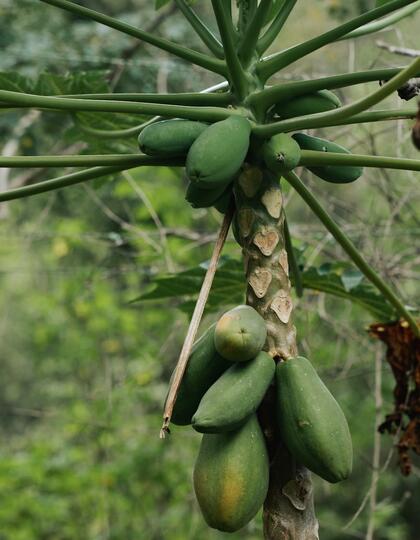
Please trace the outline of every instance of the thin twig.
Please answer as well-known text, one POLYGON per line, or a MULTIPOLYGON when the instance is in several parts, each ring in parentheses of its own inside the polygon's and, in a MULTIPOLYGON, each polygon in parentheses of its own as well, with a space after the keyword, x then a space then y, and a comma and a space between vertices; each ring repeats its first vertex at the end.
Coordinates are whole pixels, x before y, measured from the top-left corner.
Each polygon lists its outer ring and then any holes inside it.
POLYGON ((376 44, 379 48, 384 49, 392 53, 406 56, 416 58, 420 55, 420 50, 417 50, 403 47, 395 46, 386 43, 380 40, 376 40, 376 44))
POLYGON ((165 438, 166 434, 170 434, 169 426, 178 391, 187 365, 191 349, 201 320, 208 297, 216 271, 219 258, 229 230, 234 211, 234 203, 232 199, 228 210, 225 215, 215 244, 210 262, 204 279, 201 288, 184 342, 174 373, 171 385, 168 394, 163 415, 163 424, 160 433, 160 438, 165 438))

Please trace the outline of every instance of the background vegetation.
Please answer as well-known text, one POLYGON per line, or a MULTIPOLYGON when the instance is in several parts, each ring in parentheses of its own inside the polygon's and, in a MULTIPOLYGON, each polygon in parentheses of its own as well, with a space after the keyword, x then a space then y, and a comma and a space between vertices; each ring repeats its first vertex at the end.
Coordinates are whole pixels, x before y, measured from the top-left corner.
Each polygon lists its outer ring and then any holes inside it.
MULTIPOLYGON (((192 494, 191 471, 201 437, 188 428, 174 428, 172 436, 163 443, 158 437, 166 388, 186 331, 192 291, 179 289, 179 297, 129 303, 153 288, 155 277, 196 267, 208 259, 221 215, 214 210, 192 210, 184 200, 186 182, 177 170, 143 168, 126 174, 7 204, 0 207, 0 354, 2 373, 0 380, 0 540, 217 540, 229 536, 206 528, 192 494)), ((365 327, 376 320, 357 305, 308 290, 302 298, 294 301, 300 351, 311 358, 348 416, 355 448, 354 474, 347 482, 334 486, 316 478, 316 505, 324 540, 359 538, 383 540, 417 540, 419 528, 419 462, 408 479, 400 476, 391 436, 376 437, 376 427, 392 407, 393 379, 381 345, 368 336, 365 327)), ((16 71, 18 84, 60 84, 69 73, 79 86, 113 84, 118 91, 174 91, 203 89, 219 79, 144 45, 135 49, 132 41, 113 31, 31 0, 0 1, 0 71, 16 71), (51 74, 38 80, 40 71, 51 74)), ((357 184, 332 186, 308 175, 306 179, 361 250, 408 302, 414 295, 419 261, 414 244, 420 225, 415 209, 415 173, 370 169, 357 184)), ((87 115, 72 118, 64 114, 28 112, 0 114, 0 137, 3 154, 53 154, 136 148, 136 138, 104 143, 80 129, 85 125, 109 125, 115 118, 87 115)), ((327 47, 293 66, 288 78, 308 78, 382 65, 403 66, 408 60, 378 47, 375 40, 416 48, 419 14, 376 36, 327 47)), ((323 264, 346 260, 344 255, 296 195, 286 192, 287 214, 303 265, 328 270, 323 264)), ((409 122, 328 128, 328 136, 361 153, 413 156, 409 122)), ((170 4, 157 13, 147 0, 89 0, 84 4, 147 28, 159 16, 161 20, 156 32, 200 48, 199 42, 170 4)), ((323 31, 341 17, 352 15, 333 0, 299 3, 274 50, 323 31)), ((55 176, 51 170, 0 170, 1 189, 55 176)), ((238 301, 238 286, 226 282, 213 302, 202 327, 238 301)), ((228 537, 249 540, 261 539, 261 522, 257 519, 245 529, 228 537)), ((238 274, 240 250, 230 236, 225 253, 238 274)), ((345 103, 363 95, 361 86, 340 95, 345 103)), ((365 10, 371 2, 355 2, 353 10, 365 10)), ((388 104, 396 108, 402 103, 393 95, 388 104)), ((197 2, 198 9, 206 17, 206 2, 197 2)))

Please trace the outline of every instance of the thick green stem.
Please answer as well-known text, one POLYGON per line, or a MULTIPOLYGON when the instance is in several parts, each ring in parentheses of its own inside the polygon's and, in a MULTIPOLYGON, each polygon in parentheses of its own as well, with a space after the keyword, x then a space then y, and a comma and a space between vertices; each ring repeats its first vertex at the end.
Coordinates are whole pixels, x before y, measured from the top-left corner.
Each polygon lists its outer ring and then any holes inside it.
MULTIPOLYGON (((416 116, 416 111, 408 108, 406 109, 397 109, 379 110, 361 113, 341 120, 333 120, 327 121, 318 127, 322 128, 363 123, 369 123, 383 121, 393 121, 403 119, 414 119, 416 116)), ((253 134, 258 137, 263 138, 268 138, 278 133, 292 131, 295 129, 285 130, 283 125, 279 126, 280 122, 273 122, 273 123, 262 125, 257 125, 253 127, 253 134)))
POLYGON ((190 24, 202 41, 217 58, 224 59, 224 54, 223 47, 221 43, 211 31, 197 15, 191 7, 185 0, 174 0, 177 6, 183 14, 190 24))
POLYGON ((420 160, 405 158, 371 155, 346 154, 327 152, 306 150, 302 150, 299 165, 310 167, 311 166, 324 166, 328 165, 349 166, 359 166, 381 168, 397 169, 401 170, 420 171, 420 160))
MULTIPOLYGON (((272 174, 265 170, 250 166, 245 168, 235 183, 236 219, 239 240, 243 248, 247 286, 247 303, 256 309, 265 320, 268 332, 265 349, 274 359, 287 358, 297 355, 296 331, 292 321, 291 285, 289 279, 289 265, 285 244, 283 200, 279 184, 272 174)), ((267 394, 259 411, 259 415, 267 441, 270 458, 270 486, 264 506, 264 539, 269 540, 318 540, 318 527, 314 512, 312 483, 309 471, 297 465, 284 446, 279 435, 275 414, 275 392, 273 387, 267 394)))
POLYGON ((82 123, 77 123, 77 127, 82 131, 89 134, 99 138, 107 139, 131 138, 139 135, 142 130, 149 125, 156 122, 156 118, 160 118, 161 117, 156 117, 151 120, 130 128, 110 130, 99 129, 93 128, 89 126, 82 123))
MULTIPOLYGON (((284 102, 299 96, 315 92, 322 89, 335 89, 370 82, 388 80, 395 76, 407 67, 389 68, 341 74, 317 79, 290 82, 286 82, 269 87, 255 93, 249 97, 250 104, 264 110, 268 110, 268 108, 275 104, 284 102)), ((420 75, 420 70, 416 75, 420 75)))
POLYGON ((194 107, 174 105, 168 105, 149 103, 139 103, 99 100, 64 98, 52 96, 43 96, 3 90, 0 90, 0 100, 11 103, 17 106, 29 108, 37 108, 59 110, 64 110, 74 112, 83 111, 100 112, 126 113, 152 115, 158 115, 169 118, 174 117, 214 122, 224 119, 231 115, 240 114, 233 110, 220 107, 194 107))
POLYGON ((413 4, 399 10, 399 11, 380 20, 363 26, 351 32, 340 38, 340 40, 344 40, 351 39, 367 35, 378 31, 388 27, 391 25, 408 16, 420 9, 420 0, 418 0, 413 4))
MULTIPOLYGON (((420 57, 415 60, 406 68, 395 76, 374 92, 348 105, 326 112, 307 115, 301 117, 284 120, 276 123, 276 133, 296 130, 317 128, 334 121, 341 121, 361 112, 380 102, 399 88, 420 70, 420 57)), ((270 128, 264 125, 267 133, 270 128)))
POLYGON ((170 93, 166 94, 150 93, 109 93, 87 94, 78 94, 58 95, 52 97, 68 98, 97 100, 126 101, 137 103, 153 103, 167 105, 198 106, 218 106, 223 107, 232 103, 232 98, 231 94, 226 92, 220 93, 170 93))
POLYGON ((257 69, 258 73, 263 81, 265 81, 276 72, 288 66, 294 62, 332 42, 336 41, 341 37, 358 28, 385 15, 414 2, 416 0, 391 0, 381 6, 371 10, 327 32, 305 42, 269 57, 261 62, 257 69))
POLYGON ((420 335, 419 329, 414 318, 401 301, 385 282, 369 264, 365 260, 361 255, 360 252, 349 238, 345 234, 321 205, 316 198, 306 187, 294 172, 284 173, 284 177, 289 183, 299 194, 332 235, 342 247, 360 270, 377 288, 391 305, 395 308, 396 312, 410 324, 416 336, 420 335))
POLYGON ((161 163, 158 159, 144 156, 148 158, 141 163, 137 163, 132 165, 116 166, 102 166, 90 168, 86 170, 75 172, 48 180, 10 190, 4 192, 0 192, 0 202, 9 201, 28 197, 34 195, 51 191, 78 184, 86 181, 91 180, 126 170, 138 167, 139 165, 154 166, 168 166, 166 165, 177 166, 180 164, 175 161, 172 163, 167 160, 161 163))
MULTIPOLYGON (((237 5, 239 6, 238 27, 239 34, 244 34, 248 25, 254 16, 257 9, 257 0, 237 0, 237 5)), ((228 3, 231 4, 230 0, 228 3)))
POLYGON ((144 41, 194 64, 221 75, 225 75, 226 71, 226 66, 224 62, 206 55, 174 43, 170 41, 148 33, 141 30, 133 26, 108 16, 101 13, 66 0, 39 0, 45 3, 55 6, 88 18, 144 41))
POLYGON ((258 38, 272 5, 272 0, 261 0, 260 5, 259 5, 255 14, 248 25, 244 34, 242 37, 238 50, 238 54, 244 66, 248 66, 255 55, 258 38))
POLYGON ((273 21, 270 26, 264 34, 258 41, 257 46, 257 52, 261 55, 267 50, 277 37, 283 27, 295 5, 298 0, 285 0, 278 13, 273 21))
POLYGON ((285 215, 284 224, 285 248, 287 252, 291 273, 293 280, 296 293, 297 297, 303 297, 303 286, 301 273, 295 255, 291 236, 287 220, 285 215))
POLYGON ((90 167, 105 166, 130 167, 144 165, 169 165, 175 163, 181 166, 185 162, 184 158, 173 159, 165 157, 154 157, 141 154, 109 154, 105 155, 75 155, 53 156, 24 156, 0 157, 0 167, 14 168, 29 167, 51 167, 75 167, 86 166, 90 167))
POLYGON ((234 92, 241 101, 246 98, 248 86, 246 74, 239 59, 236 49, 235 36, 234 37, 232 22, 227 11, 226 10, 223 5, 224 0, 212 0, 212 4, 219 29, 225 53, 225 59, 228 71, 228 75, 227 76, 233 87, 234 92))

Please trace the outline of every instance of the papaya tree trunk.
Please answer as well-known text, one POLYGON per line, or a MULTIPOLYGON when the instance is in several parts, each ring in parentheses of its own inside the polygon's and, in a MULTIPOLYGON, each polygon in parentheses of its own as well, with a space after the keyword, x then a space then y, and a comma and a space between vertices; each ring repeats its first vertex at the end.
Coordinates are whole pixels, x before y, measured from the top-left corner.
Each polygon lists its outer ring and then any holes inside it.
MULTIPOLYGON (((236 210, 234 221, 234 231, 237 241, 242 245, 247 283, 247 303, 256 309, 266 321, 268 333, 265 349, 276 361, 297 355, 296 331, 292 321, 292 305, 287 252, 285 248, 283 199, 278 180, 268 171, 254 166, 246 166, 236 182, 235 188, 236 210)), ((264 506, 264 539, 269 540, 318 540, 318 523, 315 517, 311 476, 308 470, 296 463, 281 441, 277 427, 275 407, 275 390, 273 386, 267 393, 259 411, 259 416, 267 442, 270 458, 270 482, 268 494, 264 506)))

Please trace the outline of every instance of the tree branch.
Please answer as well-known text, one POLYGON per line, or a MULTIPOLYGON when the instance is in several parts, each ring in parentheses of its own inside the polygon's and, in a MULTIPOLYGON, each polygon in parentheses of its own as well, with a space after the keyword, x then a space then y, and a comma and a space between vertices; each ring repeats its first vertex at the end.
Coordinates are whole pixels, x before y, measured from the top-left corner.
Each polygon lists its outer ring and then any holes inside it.
POLYGON ((401 47, 390 45, 382 41, 378 40, 377 39, 376 44, 379 48, 380 48, 384 49, 392 53, 410 57, 416 58, 420 56, 420 50, 412 49, 401 47))

